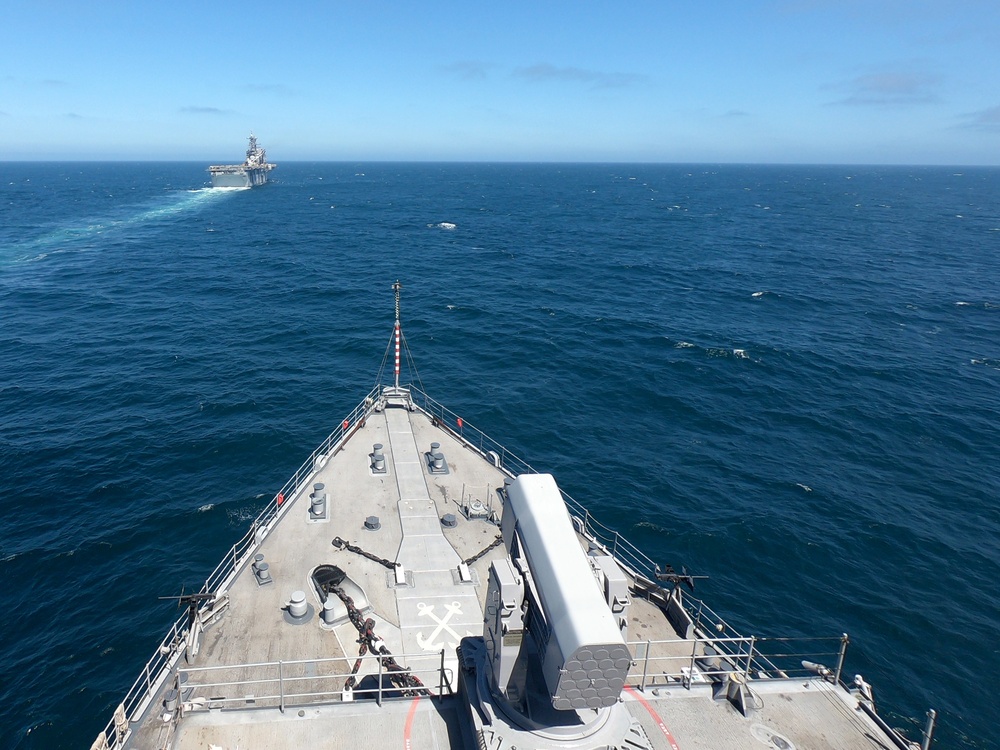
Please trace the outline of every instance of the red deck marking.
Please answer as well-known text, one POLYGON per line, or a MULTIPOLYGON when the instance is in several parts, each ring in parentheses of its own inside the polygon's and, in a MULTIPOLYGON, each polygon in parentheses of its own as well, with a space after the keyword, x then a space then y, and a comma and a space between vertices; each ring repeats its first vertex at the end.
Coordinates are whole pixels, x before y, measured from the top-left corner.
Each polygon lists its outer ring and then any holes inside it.
POLYGON ((404 730, 404 750, 411 750, 411 733, 412 725, 417 706, 420 699, 420 695, 414 698, 408 713, 404 730))
POLYGON ((666 738, 673 750, 680 750, 679 746, 663 720, 649 702, 631 686, 625 686, 625 690, 629 692, 634 698, 638 700, 656 722, 666 738))

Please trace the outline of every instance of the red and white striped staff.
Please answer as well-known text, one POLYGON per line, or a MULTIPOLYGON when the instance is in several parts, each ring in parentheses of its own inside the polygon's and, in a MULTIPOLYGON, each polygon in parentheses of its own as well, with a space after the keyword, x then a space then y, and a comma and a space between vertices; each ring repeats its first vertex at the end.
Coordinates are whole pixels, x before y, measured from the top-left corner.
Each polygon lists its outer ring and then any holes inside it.
POLYGON ((400 361, 400 345, 401 337, 400 314, 400 295, 401 285, 398 280, 393 284, 393 288, 395 295, 395 325, 394 329, 395 345, 395 388, 399 389, 400 361))

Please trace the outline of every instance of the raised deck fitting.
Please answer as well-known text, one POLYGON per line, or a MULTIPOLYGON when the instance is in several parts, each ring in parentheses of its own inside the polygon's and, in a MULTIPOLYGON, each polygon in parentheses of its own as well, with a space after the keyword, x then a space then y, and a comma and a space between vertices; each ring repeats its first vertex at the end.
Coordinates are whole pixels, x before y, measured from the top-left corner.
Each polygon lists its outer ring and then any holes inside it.
POLYGON ((373 451, 370 455, 370 467, 373 474, 379 475, 383 475, 387 473, 387 468, 385 456, 383 450, 383 446, 380 442, 373 445, 373 451))
POLYGON ((481 500, 475 499, 461 505, 462 514, 469 520, 480 519, 488 519, 491 515, 491 511, 481 500))
POLYGON ((290 598, 283 610, 283 617, 286 622, 293 625, 304 625, 311 619, 315 611, 313 605, 307 602, 305 591, 297 590, 292 593, 290 598))
POLYGON ((319 521, 328 520, 328 509, 327 507, 328 499, 324 483, 316 483, 310 496, 310 507, 309 512, 310 520, 315 521, 319 521))
POLYGON ((449 473, 447 462, 443 454, 440 449, 440 443, 434 442, 430 445, 430 450, 424 454, 428 469, 433 474, 445 474, 449 473))

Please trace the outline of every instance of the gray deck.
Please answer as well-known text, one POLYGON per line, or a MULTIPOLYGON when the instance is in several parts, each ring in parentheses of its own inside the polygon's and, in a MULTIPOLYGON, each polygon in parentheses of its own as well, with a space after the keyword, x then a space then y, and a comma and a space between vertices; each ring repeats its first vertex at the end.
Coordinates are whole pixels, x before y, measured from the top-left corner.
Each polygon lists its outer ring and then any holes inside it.
MULTIPOLYGON (((393 407, 370 415, 338 453, 330 457, 301 494, 286 501, 281 519, 260 544, 274 582, 260 587, 247 566, 230 585, 228 610, 203 633, 199 655, 181 668, 220 668, 216 671, 191 673, 184 699, 195 704, 172 734, 158 706, 144 725, 134 727, 131 746, 194 749, 390 747, 453 748, 477 747, 457 696, 457 645, 464 635, 481 635, 489 564, 505 553, 501 544, 471 566, 472 582, 459 580, 458 564, 492 544, 500 530, 488 521, 466 519, 459 506, 470 498, 495 507, 505 474, 420 412, 393 407), (374 699, 344 701, 343 684, 358 655, 357 632, 350 622, 329 630, 321 621, 322 604, 309 578, 312 570, 322 563, 336 564, 363 586, 374 611, 375 631, 402 664, 413 669, 436 695, 443 649, 446 677, 443 697, 403 698, 388 692, 380 707, 374 699), (332 546, 335 535, 404 567, 406 584, 397 586, 394 572, 373 561, 332 546), (314 615, 304 624, 289 624, 282 609, 295 589, 305 591, 314 615), (328 519, 311 519, 307 494, 314 482, 324 482, 329 496, 328 519), (447 474, 432 474, 424 457, 432 442, 440 443, 448 465, 447 474), (372 474, 369 455, 375 442, 383 444, 389 470, 383 475, 372 474), (382 521, 379 531, 365 530, 364 518, 375 515, 382 521), (457 527, 445 529, 440 520, 445 513, 455 514, 457 527)), ((655 748, 740 748, 775 747, 855 749, 890 746, 884 735, 845 691, 819 679, 751 680, 757 708, 748 719, 725 700, 713 700, 711 684, 698 682, 688 686, 651 675, 644 692, 634 667, 623 700, 655 748)), ((678 639, 658 606, 636 595, 629 614, 629 641, 678 639)), ((691 654, 689 641, 654 645, 655 653, 691 654)), ((375 674, 378 664, 369 659, 360 674, 375 674)))

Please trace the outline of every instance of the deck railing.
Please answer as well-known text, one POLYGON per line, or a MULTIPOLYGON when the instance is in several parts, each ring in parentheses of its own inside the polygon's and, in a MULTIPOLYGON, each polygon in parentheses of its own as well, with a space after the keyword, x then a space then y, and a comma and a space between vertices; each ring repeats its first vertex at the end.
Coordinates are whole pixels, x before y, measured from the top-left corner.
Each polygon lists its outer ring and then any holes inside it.
MULTIPOLYGON (((176 669, 173 698, 193 710, 247 707, 276 707, 283 711, 287 708, 368 699, 378 702, 413 695, 412 690, 387 684, 389 676, 379 655, 363 655, 356 686, 348 690, 345 685, 356 657, 343 656, 319 659, 281 661, 176 669)), ((817 671, 803 666, 803 662, 836 663, 843 656, 844 641, 833 638, 748 638, 703 638, 633 641, 628 644, 634 662, 626 683, 642 690, 659 685, 676 685, 690 690, 694 685, 726 681, 732 674, 739 674, 746 680, 815 678, 817 671)), ((446 662, 446 650, 393 656, 406 665, 408 673, 419 678, 430 695, 440 697, 453 693, 456 676, 446 662)), ((151 685, 147 675, 138 684, 151 685)))
POLYGON ((626 683, 644 690, 648 686, 674 683, 689 689, 694 683, 722 682, 735 674, 746 680, 815 678, 818 674, 838 684, 847 642, 846 637, 773 638, 743 637, 696 637, 685 639, 635 641, 628 644, 633 656, 633 668, 626 683))
MULTIPOLYGON (((219 596, 226 592, 238 572, 253 559, 256 549, 276 522, 299 495, 308 488, 309 481, 331 456, 335 454, 376 407, 384 406, 382 386, 376 386, 313 452, 266 504, 243 537, 233 545, 202 587, 201 592, 219 596)), ((94 750, 120 750, 128 739, 131 723, 139 720, 178 662, 186 646, 187 614, 176 621, 93 745, 94 750)), ((536 473, 528 463, 417 388, 408 386, 413 404, 471 449, 476 451, 512 478, 523 473, 536 473)), ((651 582, 655 581, 656 566, 653 560, 617 532, 595 520, 584 506, 563 491, 568 508, 584 534, 603 546, 634 574, 651 582)), ((739 652, 725 653, 724 657, 750 670, 759 660, 765 673, 780 673, 759 650, 761 639, 743 638, 699 600, 687 596, 684 604, 699 627, 712 628, 719 636, 703 643, 749 645, 746 659, 739 652)), ((643 657, 644 671, 652 667, 657 674, 683 678, 684 670, 656 669, 649 651, 643 657)), ((687 646, 691 640, 679 640, 687 646)), ((444 679, 443 663, 439 668, 444 679)))
MULTIPOLYGON (((385 669, 382 656, 370 654, 360 657, 335 657, 319 659, 278 661, 238 665, 178 669, 175 687, 177 699, 194 708, 277 707, 282 711, 290 707, 366 699, 373 699, 380 704, 385 700, 412 695, 421 688, 401 688, 391 684, 389 672, 385 669), (361 661, 357 685, 348 690, 346 683, 356 659, 361 661)), ((452 693, 456 675, 445 663, 446 653, 444 649, 437 653, 397 654, 392 657, 407 664, 406 673, 418 678, 429 695, 441 697, 452 693)))
MULTIPOLYGON (((356 657, 343 656, 319 659, 281 661, 176 669, 172 698, 191 710, 254 707, 290 708, 371 699, 377 702, 412 696, 413 690, 387 684, 389 676, 379 655, 360 656, 362 666, 357 675, 359 682, 350 690, 345 685, 356 657)), ((748 638, 703 638, 633 641, 628 644, 634 660, 626 684, 641 689, 670 685, 691 689, 694 685, 724 682, 736 673, 746 680, 816 678, 816 670, 803 666, 803 662, 836 663, 842 658, 845 641, 833 638, 748 638)), ((446 650, 394 655, 399 661, 406 664, 408 673, 419 678, 431 696, 445 697, 454 691, 456 676, 446 662, 446 650)), ((136 685, 149 691, 151 680, 147 673, 136 685)), ((836 682, 833 672, 826 676, 836 682)))

